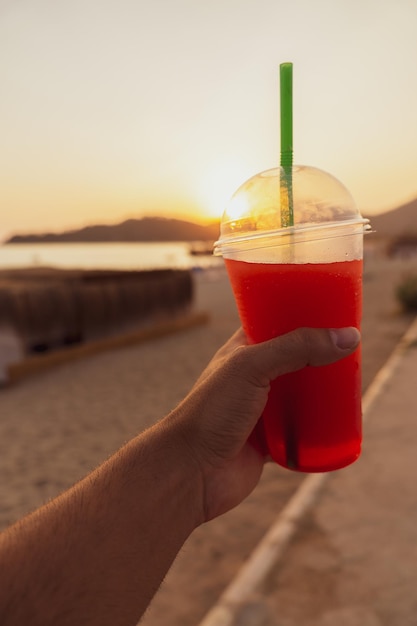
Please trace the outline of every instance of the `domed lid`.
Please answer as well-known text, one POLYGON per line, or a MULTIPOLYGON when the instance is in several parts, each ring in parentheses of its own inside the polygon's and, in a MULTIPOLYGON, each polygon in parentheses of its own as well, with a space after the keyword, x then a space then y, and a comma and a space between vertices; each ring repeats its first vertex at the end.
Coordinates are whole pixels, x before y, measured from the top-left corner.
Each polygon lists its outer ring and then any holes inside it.
POLYGON ((223 244, 233 244, 257 238, 264 239, 270 235, 275 237, 280 234, 287 235, 291 232, 310 231, 326 228, 334 228, 339 226, 362 225, 363 230, 367 229, 368 220, 362 217, 350 193, 342 183, 330 174, 314 167, 297 165, 290 168, 279 167, 262 172, 249 179, 233 195, 222 217, 220 238, 215 245, 215 253, 219 254, 223 244))

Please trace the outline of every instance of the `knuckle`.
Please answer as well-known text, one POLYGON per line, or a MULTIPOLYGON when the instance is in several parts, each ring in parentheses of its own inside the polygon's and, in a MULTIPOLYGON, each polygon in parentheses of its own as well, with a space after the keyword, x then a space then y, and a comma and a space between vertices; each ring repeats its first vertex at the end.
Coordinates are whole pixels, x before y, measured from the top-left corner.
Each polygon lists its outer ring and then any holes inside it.
POLYGON ((295 337, 301 347, 306 347, 310 348, 313 342, 312 333, 310 328, 305 327, 301 327, 295 331, 295 337))
POLYGON ((234 381, 238 380, 240 385, 241 384, 251 383, 249 384, 261 385, 263 380, 262 371, 260 371, 258 360, 252 346, 239 346, 232 352, 226 366, 227 368, 226 372, 229 378, 234 381))
POLYGON ((310 346, 311 339, 307 328, 299 328, 294 331, 287 334, 285 338, 286 346, 286 350, 291 352, 292 354, 297 355, 306 352, 306 346, 310 346))
POLYGON ((309 365, 315 352, 315 348, 316 344, 314 332, 312 329, 305 327, 300 327, 287 337, 290 341, 288 347, 292 354, 294 362, 294 366, 302 367, 309 365))
POLYGON ((241 345, 234 348, 230 354, 228 360, 228 365, 230 369, 235 370, 239 370, 243 367, 246 362, 247 358, 247 348, 241 345))

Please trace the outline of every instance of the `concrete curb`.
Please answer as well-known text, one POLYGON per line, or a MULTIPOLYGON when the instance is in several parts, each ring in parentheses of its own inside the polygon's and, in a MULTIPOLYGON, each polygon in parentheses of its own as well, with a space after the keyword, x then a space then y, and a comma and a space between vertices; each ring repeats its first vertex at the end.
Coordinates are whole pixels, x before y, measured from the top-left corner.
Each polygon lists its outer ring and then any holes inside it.
MULTIPOLYGON (((251 608, 250 626, 262 626, 265 622, 265 613, 262 609, 262 605, 260 589, 273 567, 278 564, 290 542, 294 537, 301 522, 317 501, 321 491, 332 473, 311 474, 306 477, 281 512, 272 526, 259 543, 215 604, 199 624, 199 626, 244 626, 247 622, 247 608, 251 608)), ((405 352, 417 339, 417 317, 416 317, 368 388, 363 398, 363 419, 367 420, 367 414, 398 366, 405 352)))

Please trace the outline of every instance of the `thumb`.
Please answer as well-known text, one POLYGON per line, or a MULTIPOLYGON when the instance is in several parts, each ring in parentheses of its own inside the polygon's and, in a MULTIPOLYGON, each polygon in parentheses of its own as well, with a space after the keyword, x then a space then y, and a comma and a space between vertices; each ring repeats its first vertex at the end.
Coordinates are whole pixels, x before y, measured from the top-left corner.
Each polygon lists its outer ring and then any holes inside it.
POLYGON ((351 327, 344 328, 326 329, 301 328, 289 333, 259 344, 255 344, 247 347, 248 352, 243 367, 248 369, 248 374, 256 377, 260 384, 264 385, 281 375, 301 369, 306 366, 320 366, 329 364, 344 358, 354 352, 360 343, 360 334, 357 328, 351 327))

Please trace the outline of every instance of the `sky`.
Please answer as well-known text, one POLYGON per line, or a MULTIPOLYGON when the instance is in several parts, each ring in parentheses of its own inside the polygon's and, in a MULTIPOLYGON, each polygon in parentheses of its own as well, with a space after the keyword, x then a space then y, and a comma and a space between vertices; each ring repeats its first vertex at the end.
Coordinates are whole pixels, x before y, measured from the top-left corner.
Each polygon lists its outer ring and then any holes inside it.
POLYGON ((319 167, 332 173, 348 187, 363 213, 384 212, 417 197, 417 0, 405 0, 193 0, 0 0, 0 240, 14 233, 60 231, 93 223, 115 223, 134 216, 159 215, 203 222, 219 216, 236 188, 255 173, 279 165, 279 64, 285 61, 294 63, 294 163, 319 167))

